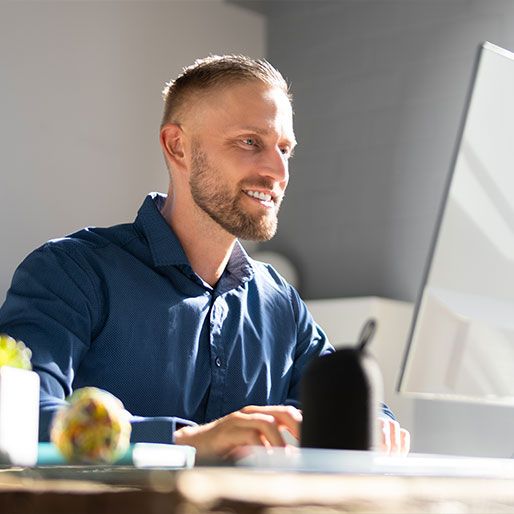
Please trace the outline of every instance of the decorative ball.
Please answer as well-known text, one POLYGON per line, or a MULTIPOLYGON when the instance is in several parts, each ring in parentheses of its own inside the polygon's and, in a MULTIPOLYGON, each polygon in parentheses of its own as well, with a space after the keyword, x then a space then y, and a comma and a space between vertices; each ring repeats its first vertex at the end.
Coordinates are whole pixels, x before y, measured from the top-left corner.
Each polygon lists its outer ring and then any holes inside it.
POLYGON ((32 369, 30 360, 32 355, 31 350, 25 346, 25 345, 22 341, 18 341, 6 334, 0 334, 0 366, 9 366, 28 370, 32 369))
POLYGON ((86 387, 77 390, 68 398, 69 404, 58 411, 53 420, 51 431, 51 440, 68 461, 77 463, 98 464, 112 463, 124 454, 128 448, 130 441, 131 426, 129 420, 129 415, 120 400, 113 395, 103 390, 93 387, 86 387))

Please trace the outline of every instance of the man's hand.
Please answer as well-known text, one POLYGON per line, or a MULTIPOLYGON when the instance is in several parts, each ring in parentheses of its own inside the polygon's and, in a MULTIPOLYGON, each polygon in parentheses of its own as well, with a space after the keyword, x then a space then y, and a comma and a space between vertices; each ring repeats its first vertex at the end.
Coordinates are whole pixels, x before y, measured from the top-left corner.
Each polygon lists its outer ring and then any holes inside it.
POLYGON ((247 406, 240 410, 207 424, 193 427, 184 427, 176 431, 174 435, 176 444, 195 446, 198 458, 211 458, 215 457, 230 458, 245 446, 254 445, 269 447, 276 446, 285 448, 286 444, 281 431, 285 429, 291 433, 298 440, 300 436, 301 412, 292 406, 247 406))
POLYGON ((399 423, 388 417, 381 417, 379 420, 380 426, 379 430, 380 434, 380 451, 387 454, 394 455, 407 455, 410 450, 410 433, 405 429, 401 428, 399 423))

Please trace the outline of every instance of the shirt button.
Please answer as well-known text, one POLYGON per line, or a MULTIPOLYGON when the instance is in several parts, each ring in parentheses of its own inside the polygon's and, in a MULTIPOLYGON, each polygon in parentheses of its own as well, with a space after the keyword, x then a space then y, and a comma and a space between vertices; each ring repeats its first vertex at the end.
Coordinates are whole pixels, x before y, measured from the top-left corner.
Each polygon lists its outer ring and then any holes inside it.
POLYGON ((215 362, 215 363, 217 367, 221 367, 222 363, 221 359, 219 358, 221 357, 216 357, 215 362))

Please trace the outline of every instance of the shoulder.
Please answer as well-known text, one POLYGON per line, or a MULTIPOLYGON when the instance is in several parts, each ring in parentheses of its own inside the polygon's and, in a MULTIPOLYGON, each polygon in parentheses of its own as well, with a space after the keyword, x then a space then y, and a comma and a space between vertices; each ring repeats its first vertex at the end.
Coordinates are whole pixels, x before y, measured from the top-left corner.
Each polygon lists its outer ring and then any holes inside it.
POLYGON ((53 269, 60 273, 77 274, 85 273, 90 275, 104 257, 106 252, 122 247, 138 236, 131 223, 107 228, 87 227, 76 232, 60 238, 51 239, 31 252, 20 264, 19 270, 28 269, 44 273, 51 273, 53 269))
POLYGON ((86 227, 78 231, 63 237, 52 239, 48 241, 33 252, 37 254, 55 254, 72 258, 83 257, 89 253, 94 253, 107 248, 123 247, 139 236, 132 224, 124 224, 106 228, 94 227, 86 227))
POLYGON ((63 237, 50 240, 44 246, 50 249, 67 251, 82 250, 95 250, 104 248, 110 246, 123 246, 140 237, 133 224, 121 224, 110 227, 86 227, 76 232, 63 237))

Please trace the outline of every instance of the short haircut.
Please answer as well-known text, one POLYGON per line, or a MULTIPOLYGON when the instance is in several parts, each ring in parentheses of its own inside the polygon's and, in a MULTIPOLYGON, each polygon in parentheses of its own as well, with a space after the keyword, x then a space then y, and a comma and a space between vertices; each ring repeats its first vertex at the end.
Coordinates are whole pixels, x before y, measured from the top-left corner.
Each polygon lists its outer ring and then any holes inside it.
POLYGON ((162 93, 164 101, 164 111, 161 126, 170 122, 178 123, 183 108, 189 99, 196 93, 200 93, 236 83, 256 80, 273 87, 276 87, 284 91, 291 102, 292 100, 288 85, 280 72, 273 67, 270 63, 263 59, 255 60, 242 55, 213 55, 205 58, 196 60, 193 64, 183 69, 182 73, 174 80, 167 83, 162 93))

